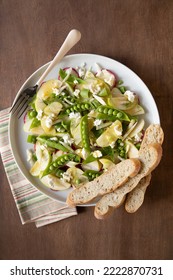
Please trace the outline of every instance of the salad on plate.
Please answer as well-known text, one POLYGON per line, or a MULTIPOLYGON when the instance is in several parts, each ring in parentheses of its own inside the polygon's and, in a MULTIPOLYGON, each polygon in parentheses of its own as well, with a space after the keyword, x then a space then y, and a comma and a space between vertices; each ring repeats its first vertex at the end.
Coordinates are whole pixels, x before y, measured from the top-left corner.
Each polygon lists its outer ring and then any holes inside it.
POLYGON ((27 159, 31 165, 30 172, 32 176, 38 177, 43 184, 53 190, 64 190, 71 187, 78 188, 83 184, 94 179, 99 176, 108 169, 110 165, 116 164, 124 159, 138 157, 138 153, 143 136, 145 123, 143 116, 145 113, 143 107, 140 105, 138 96, 121 81, 116 74, 109 70, 102 68, 97 64, 97 72, 91 69, 87 69, 86 64, 76 68, 68 67, 60 70, 57 74, 57 79, 52 79, 44 82, 38 90, 30 104, 29 109, 24 117, 24 131, 28 133, 27 142, 33 144, 33 148, 27 151, 27 159))

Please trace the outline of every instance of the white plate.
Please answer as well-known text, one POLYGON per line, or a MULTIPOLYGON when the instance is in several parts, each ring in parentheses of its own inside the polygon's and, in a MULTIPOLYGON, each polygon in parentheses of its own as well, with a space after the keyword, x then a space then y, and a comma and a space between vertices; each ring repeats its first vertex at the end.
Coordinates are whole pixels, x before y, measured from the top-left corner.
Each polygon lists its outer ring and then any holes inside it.
MULTIPOLYGON (((74 67, 81 66, 81 64, 86 63, 86 67, 88 68, 92 67, 93 70, 97 70, 95 64, 98 63, 102 67, 110 70, 117 74, 118 78, 124 81, 124 85, 128 87, 132 91, 136 92, 140 99, 140 103, 144 106, 146 112, 145 116, 146 126, 147 126, 151 123, 159 124, 160 122, 158 111, 154 100, 149 90, 142 80, 131 70, 127 67, 120 63, 112 59, 103 56, 91 54, 76 54, 67 56, 55 67, 47 77, 46 81, 53 78, 57 78, 59 69, 67 67, 74 67)), ((27 143, 27 134, 23 130, 23 120, 22 116, 19 120, 15 115, 10 117, 9 137, 13 154, 17 164, 23 174, 28 180, 29 182, 42 192, 52 198, 61 202, 65 203, 67 195, 71 190, 59 191, 53 191, 44 186, 40 181, 40 180, 30 175, 29 171, 30 167, 29 163, 27 161, 26 150, 32 148, 31 144, 27 143)), ((48 63, 44 65, 31 75, 23 85, 17 94, 16 98, 24 88, 35 85, 40 76, 48 65, 48 63)), ((87 205, 89 206, 94 205, 93 203, 87 205)))

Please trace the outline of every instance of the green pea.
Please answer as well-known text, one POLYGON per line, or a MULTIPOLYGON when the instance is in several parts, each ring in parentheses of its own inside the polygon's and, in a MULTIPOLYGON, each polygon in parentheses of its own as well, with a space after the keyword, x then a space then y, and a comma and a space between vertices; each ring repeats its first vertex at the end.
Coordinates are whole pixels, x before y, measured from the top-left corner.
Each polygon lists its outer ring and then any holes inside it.
POLYGON ((71 110, 69 109, 67 109, 66 112, 68 114, 70 114, 71 110))
POLYGON ((125 156, 125 152, 123 151, 121 151, 120 154, 121 157, 124 157, 125 156))
POLYGON ((73 107, 73 110, 78 111, 78 109, 76 105, 73 107))
POLYGON ((58 165, 62 165, 61 160, 58 160, 57 163, 58 165))
POLYGON ((109 109, 107 108, 106 107, 103 111, 104 114, 107 114, 109 109))
POLYGON ((67 155, 65 155, 64 158, 66 161, 69 159, 67 155))
POLYGON ((75 156, 74 161, 76 162, 80 162, 80 157, 79 156, 75 156))
POLYGON ((81 180, 80 182, 80 179, 76 179, 75 182, 76 184, 80 184, 81 180))
POLYGON ((58 165, 57 162, 54 162, 53 165, 55 167, 59 166, 58 165))
POLYGON ((85 104, 85 108, 88 109, 90 108, 90 105, 89 104, 85 104))
POLYGON ((108 115, 112 115, 113 113, 113 109, 109 109, 108 111, 108 115))
POLYGON ((113 113, 114 117, 115 116, 117 115, 117 111, 114 110, 113 113))
POLYGON ((104 108, 100 107, 98 108, 98 112, 103 113, 103 109, 104 108))
POLYGON ((81 109, 85 110, 85 105, 83 103, 81 106, 81 109))
POLYGON ((92 174, 91 178, 92 177, 93 180, 95 178, 95 174, 92 174))
POLYGON ((49 168, 50 171, 53 171, 54 170, 54 166, 52 164, 49 168))
POLYGON ((120 111, 117 115, 118 118, 121 118, 123 115, 120 111))
POLYGON ((80 104, 77 104, 76 106, 79 110, 81 106, 80 105, 80 104))

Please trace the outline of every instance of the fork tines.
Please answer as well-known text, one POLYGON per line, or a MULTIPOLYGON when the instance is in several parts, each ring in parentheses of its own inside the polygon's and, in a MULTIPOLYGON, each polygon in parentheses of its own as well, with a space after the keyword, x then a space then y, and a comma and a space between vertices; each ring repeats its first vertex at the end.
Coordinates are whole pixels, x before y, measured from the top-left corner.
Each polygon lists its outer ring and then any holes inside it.
POLYGON ((18 116, 19 119, 26 110, 27 110, 30 100, 35 94, 38 86, 36 84, 36 86, 25 89, 18 97, 15 101, 10 110, 10 113, 11 111, 13 115, 15 112, 18 116))

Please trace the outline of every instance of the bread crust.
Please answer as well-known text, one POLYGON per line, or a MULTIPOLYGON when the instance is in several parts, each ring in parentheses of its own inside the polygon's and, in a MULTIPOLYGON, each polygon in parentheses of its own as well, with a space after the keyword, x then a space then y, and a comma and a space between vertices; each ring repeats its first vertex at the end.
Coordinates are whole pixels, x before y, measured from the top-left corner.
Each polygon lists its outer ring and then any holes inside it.
POLYGON ((96 197, 100 195, 105 195, 103 194, 109 193, 113 191, 120 186, 125 183, 128 179, 133 177, 136 176, 139 171, 141 167, 141 163, 139 159, 127 159, 115 165, 110 167, 107 172, 104 173, 100 176, 92 181, 87 183, 83 185, 78 189, 73 190, 68 196, 66 202, 68 205, 73 207, 77 205, 84 204, 90 201, 96 197), (124 172, 124 174, 121 173, 124 172))
POLYGON ((125 210, 129 213, 133 213, 137 211, 141 206, 143 203, 145 195, 146 190, 150 183, 151 179, 151 172, 150 174, 141 179, 137 186, 129 193, 128 194, 126 198, 125 205, 125 210))
MULTIPOLYGON (((127 194, 127 198, 125 204, 125 208, 128 213, 133 213, 137 211, 141 206, 144 200, 145 193, 150 182, 151 178, 151 173, 149 177, 149 174, 146 179, 147 180, 143 180, 143 178, 131 193, 127 194), (136 200, 136 197, 138 197, 138 200, 136 200), (133 202, 136 201, 136 203, 133 202)), ((156 143, 162 145, 162 144, 164 140, 164 133, 160 125, 158 124, 151 124, 146 130, 144 136, 141 146, 140 150, 145 149, 149 144, 156 143)))
POLYGON ((95 217, 100 219, 104 219, 105 218, 110 214, 109 212, 118 207, 122 204, 123 198, 125 198, 126 194, 133 190, 138 184, 142 178, 146 176, 152 172, 158 165, 161 159, 162 155, 162 148, 160 144, 154 143, 156 144, 153 144, 149 145, 147 149, 142 149, 140 153, 139 157, 142 163, 142 166, 138 174, 134 177, 130 179, 124 184, 116 190, 113 192, 103 196, 96 204, 94 212, 95 217))

